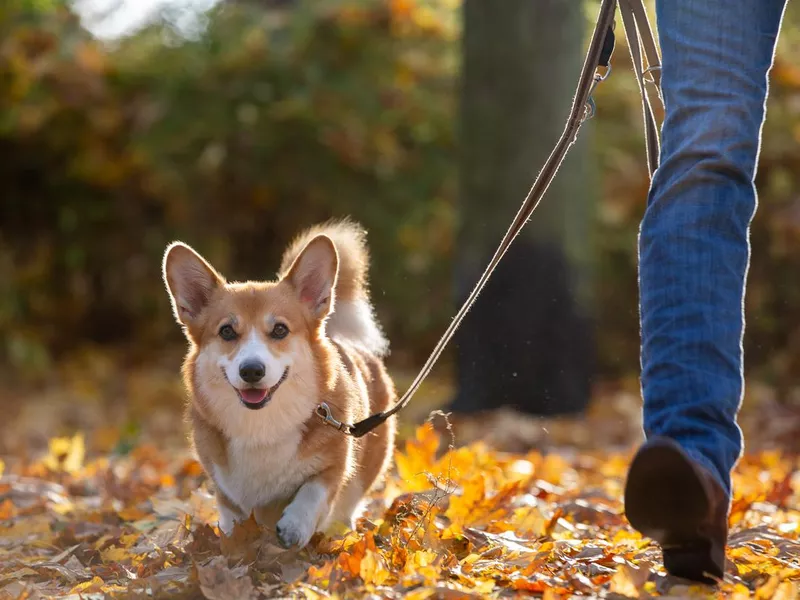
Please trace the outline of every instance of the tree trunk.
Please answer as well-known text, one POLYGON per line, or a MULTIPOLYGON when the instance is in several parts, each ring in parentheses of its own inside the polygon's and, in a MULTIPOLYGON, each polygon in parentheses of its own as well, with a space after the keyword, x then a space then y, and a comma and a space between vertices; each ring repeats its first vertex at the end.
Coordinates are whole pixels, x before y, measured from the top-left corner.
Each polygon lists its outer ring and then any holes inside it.
MULTIPOLYGON (((466 297, 490 258, 538 172, 563 130, 585 52, 583 3, 569 0, 465 0, 461 124, 459 253, 456 262, 456 286, 459 303, 466 297)), ((455 412, 474 412, 506 405, 536 415, 582 412, 589 399, 593 358, 589 235, 592 199, 585 145, 587 126, 531 220, 504 258, 456 337, 458 392, 452 407, 455 412)))

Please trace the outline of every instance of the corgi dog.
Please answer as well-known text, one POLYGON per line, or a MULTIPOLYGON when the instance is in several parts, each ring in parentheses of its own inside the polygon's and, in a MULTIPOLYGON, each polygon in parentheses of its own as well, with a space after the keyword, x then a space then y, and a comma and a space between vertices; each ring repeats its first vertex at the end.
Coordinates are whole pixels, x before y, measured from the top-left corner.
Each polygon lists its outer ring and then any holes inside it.
POLYGON ((389 347, 371 307, 367 284, 368 256, 364 231, 351 221, 320 224, 301 234, 285 251, 276 281, 229 282, 189 246, 177 241, 168 246, 163 259, 163 275, 177 321, 182 325, 189 346, 182 373, 188 392, 187 415, 194 451, 216 490, 220 530, 229 536, 235 523, 253 514, 259 523, 274 530, 281 547, 304 547, 318 530, 324 532, 336 524, 353 528, 365 495, 378 483, 391 463, 396 426, 392 418, 365 438, 356 439, 324 424, 315 411, 320 403, 327 403, 337 420, 351 423, 392 406, 397 394, 382 361, 389 347))

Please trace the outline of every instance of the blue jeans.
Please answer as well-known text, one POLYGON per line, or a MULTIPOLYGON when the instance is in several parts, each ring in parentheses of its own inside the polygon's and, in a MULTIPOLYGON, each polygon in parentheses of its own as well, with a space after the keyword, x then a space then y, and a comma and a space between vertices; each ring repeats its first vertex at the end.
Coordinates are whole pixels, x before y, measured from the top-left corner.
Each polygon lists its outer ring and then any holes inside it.
POLYGON ((642 383, 645 435, 663 435, 677 440, 690 456, 710 470, 730 493, 730 473, 742 451, 742 435, 736 421, 743 393, 743 300, 750 253, 749 228, 757 204, 754 182, 768 86, 767 81, 786 0, 657 0, 657 21, 663 61, 662 83, 666 114, 662 130, 661 163, 654 176, 639 236, 639 263, 642 383))

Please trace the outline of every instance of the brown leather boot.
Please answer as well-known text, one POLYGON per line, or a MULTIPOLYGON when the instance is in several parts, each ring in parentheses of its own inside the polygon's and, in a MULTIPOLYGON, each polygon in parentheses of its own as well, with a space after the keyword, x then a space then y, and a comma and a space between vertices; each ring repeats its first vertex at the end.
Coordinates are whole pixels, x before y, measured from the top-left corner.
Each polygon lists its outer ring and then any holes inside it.
POLYGON ((665 569, 672 575, 704 583, 715 583, 723 577, 728 528, 729 497, 715 477, 705 468, 689 457, 676 441, 664 437, 656 437, 649 440, 640 448, 633 460, 628 475, 624 497, 626 516, 633 527, 661 545, 665 569))

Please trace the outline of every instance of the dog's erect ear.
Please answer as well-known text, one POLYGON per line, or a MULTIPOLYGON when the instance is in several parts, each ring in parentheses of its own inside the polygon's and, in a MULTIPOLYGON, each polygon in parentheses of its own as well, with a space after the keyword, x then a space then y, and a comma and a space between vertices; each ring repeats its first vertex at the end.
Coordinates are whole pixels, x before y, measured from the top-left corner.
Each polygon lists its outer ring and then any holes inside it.
POLYGON ((189 325, 200 313, 207 304, 213 291, 225 283, 224 278, 216 272, 212 266, 189 246, 179 242, 175 242, 168 247, 165 253, 163 263, 163 277, 170 295, 175 316, 179 323, 189 325))
POLYGON ((319 235, 310 241, 295 260, 285 278, 290 282, 297 292, 302 303, 307 306, 313 315, 318 319, 322 319, 330 313, 334 304, 334 292, 338 268, 338 256, 334 243, 327 235, 319 235))

